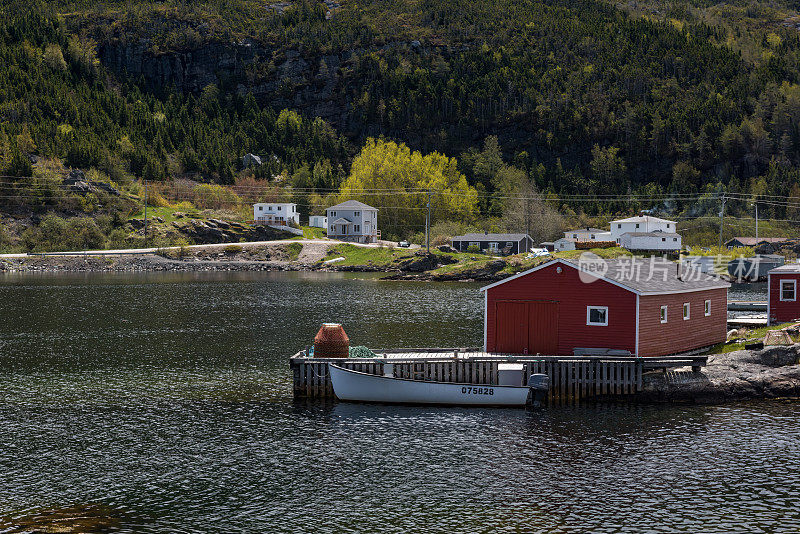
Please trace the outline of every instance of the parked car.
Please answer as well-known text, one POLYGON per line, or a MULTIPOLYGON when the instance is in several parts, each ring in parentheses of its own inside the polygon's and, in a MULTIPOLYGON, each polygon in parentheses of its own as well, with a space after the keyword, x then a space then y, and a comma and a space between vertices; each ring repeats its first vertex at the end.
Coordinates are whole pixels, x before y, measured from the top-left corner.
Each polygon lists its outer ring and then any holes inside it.
POLYGON ((402 241, 398 242, 398 244, 399 247, 406 248, 410 247, 410 243, 406 241, 402 241))

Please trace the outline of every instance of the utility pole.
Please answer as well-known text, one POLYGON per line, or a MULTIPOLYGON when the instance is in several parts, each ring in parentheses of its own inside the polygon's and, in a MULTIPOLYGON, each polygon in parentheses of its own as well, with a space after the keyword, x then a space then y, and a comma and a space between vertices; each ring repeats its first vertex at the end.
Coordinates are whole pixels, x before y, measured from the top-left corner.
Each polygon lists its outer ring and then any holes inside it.
POLYGON ((148 237, 147 208, 147 181, 145 178, 144 183, 144 230, 145 248, 147 248, 148 241, 148 237))
POLYGON ((427 207, 426 224, 425 233, 426 245, 427 253, 430 254, 429 229, 430 225, 431 209, 431 192, 432 191, 428 190, 427 195, 427 207))
POLYGON ((719 238, 719 248, 721 252, 722 246, 722 237, 724 221, 724 217, 726 198, 723 192, 721 199, 720 221, 719 238))
POLYGON ((759 236, 759 230, 758 226, 759 222, 758 213, 758 205, 756 201, 755 206, 755 224, 756 222, 755 231, 755 236, 757 240, 759 236))

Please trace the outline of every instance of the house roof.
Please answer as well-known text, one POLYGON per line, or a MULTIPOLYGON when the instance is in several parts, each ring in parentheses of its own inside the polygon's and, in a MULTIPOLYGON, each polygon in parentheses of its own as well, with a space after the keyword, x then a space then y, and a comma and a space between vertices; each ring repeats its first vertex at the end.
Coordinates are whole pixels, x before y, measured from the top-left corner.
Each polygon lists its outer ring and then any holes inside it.
POLYGON ((738 241, 745 246, 754 246, 764 242, 769 243, 774 243, 783 242, 788 240, 788 238, 766 238, 744 237, 735 237, 725 242, 726 246, 730 243, 734 241, 738 241))
POLYGON ((786 264, 772 269, 767 273, 770 274, 791 273, 800 274, 800 263, 794 263, 790 264, 786 264))
POLYGON ((669 220, 647 215, 643 216, 636 216, 617 220, 613 220, 610 224, 621 223, 640 223, 644 222, 661 223, 667 223, 676 224, 676 221, 669 220))
POLYGON ((579 240, 572 238, 563 237, 558 239, 554 242, 554 244, 562 241, 572 242, 576 242, 579 240))
POLYGON ((451 238, 451 241, 520 241, 528 236, 527 234, 515 233, 471 233, 460 236, 455 236, 451 238))
MULTIPOLYGON (((688 271, 682 270, 683 277, 678 279, 678 263, 654 256, 649 259, 637 258, 631 258, 608 260, 602 260, 607 267, 604 275, 597 271, 587 275, 603 280, 639 295, 651 295, 692 292, 713 289, 729 288, 730 284, 717 277, 699 272, 695 269, 688 271)), ((536 267, 482 288, 483 291, 546 267, 555 263, 559 263, 581 271, 581 266, 578 260, 568 260, 561 258, 541 264, 536 267)))
POLYGON ((345 218, 341 217, 332 222, 332 224, 346 225, 353 224, 352 222, 345 218))
POLYGON ((296 205, 295 203, 291 203, 271 202, 259 202, 261 203, 256 203, 252 205, 255 206, 260 206, 258 205, 265 206, 269 205, 280 206, 291 206, 296 205))
POLYGON ((632 237, 680 237, 680 234, 669 232, 653 231, 655 232, 626 232, 620 235, 628 235, 632 237))
POLYGON ((335 209, 352 209, 377 210, 377 208, 375 208, 359 201, 353 200, 348 200, 327 208, 328 210, 335 209))
POLYGON ((578 233, 582 232, 601 233, 607 233, 610 231, 597 228, 588 227, 586 228, 581 228, 567 231, 564 233, 578 233))

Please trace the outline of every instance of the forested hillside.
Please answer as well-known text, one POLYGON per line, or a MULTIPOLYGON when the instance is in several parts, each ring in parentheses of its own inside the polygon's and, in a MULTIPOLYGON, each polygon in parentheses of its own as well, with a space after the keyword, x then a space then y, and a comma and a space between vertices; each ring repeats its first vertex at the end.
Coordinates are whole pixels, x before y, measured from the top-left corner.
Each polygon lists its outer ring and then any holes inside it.
MULTIPOLYGON (((72 2, 13 0, 0 10, 0 174, 23 176, 32 174, 31 157, 69 167, 95 169, 117 185, 145 178, 166 183, 177 179, 232 184, 245 178, 302 188, 307 212, 317 208, 308 195, 336 192, 350 174, 354 156, 375 136, 397 141, 424 155, 436 151, 452 159, 473 189, 477 203, 462 219, 481 214, 508 217, 508 196, 547 194, 551 205, 574 214, 663 206, 664 195, 694 195, 724 190, 752 195, 800 196, 800 21, 793 5, 778 3, 714 4, 704 1, 619 3, 590 0, 396 1, 290 1, 274 4, 245 0, 72 2), (602 202, 558 203, 561 197, 617 193, 655 199, 617 205, 602 202), (250 151, 261 156, 265 165, 243 171, 239 158, 250 151)), ((712 214, 718 205, 675 202, 668 209, 712 214)), ((765 205, 763 216, 795 217, 795 206, 765 205)), ((36 208, 16 195, 16 209, 36 208)))

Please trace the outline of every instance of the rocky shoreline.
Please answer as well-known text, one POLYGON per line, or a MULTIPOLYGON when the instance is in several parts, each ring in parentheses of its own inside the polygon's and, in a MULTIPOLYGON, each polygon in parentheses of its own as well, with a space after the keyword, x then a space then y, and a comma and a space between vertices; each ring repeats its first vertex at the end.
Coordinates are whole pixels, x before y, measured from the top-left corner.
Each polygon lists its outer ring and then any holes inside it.
POLYGON ((158 253, 142 254, 111 254, 31 255, 16 257, 0 258, 0 273, 143 272, 199 272, 298 271, 386 273, 384 280, 433 281, 497 281, 510 274, 500 272, 507 264, 502 260, 495 260, 479 266, 450 272, 434 272, 440 267, 447 264, 446 257, 420 254, 392 264, 339 265, 322 261, 327 250, 327 244, 316 250, 313 245, 305 245, 299 254, 291 255, 286 244, 243 248, 237 245, 223 245, 183 254, 179 249, 170 249, 158 253))
POLYGON ((652 372, 645 375, 643 389, 636 397, 637 401, 649 403, 680 403, 717 404, 745 400, 785 398, 800 398, 800 343, 790 346, 771 346, 758 351, 743 350, 722 354, 710 355, 706 366, 698 373, 687 371, 652 372))

